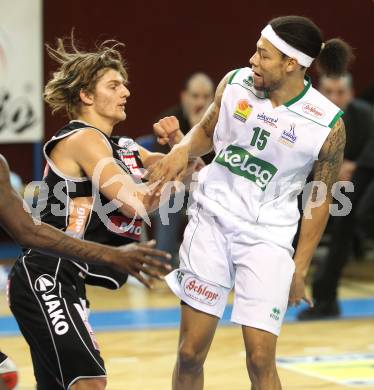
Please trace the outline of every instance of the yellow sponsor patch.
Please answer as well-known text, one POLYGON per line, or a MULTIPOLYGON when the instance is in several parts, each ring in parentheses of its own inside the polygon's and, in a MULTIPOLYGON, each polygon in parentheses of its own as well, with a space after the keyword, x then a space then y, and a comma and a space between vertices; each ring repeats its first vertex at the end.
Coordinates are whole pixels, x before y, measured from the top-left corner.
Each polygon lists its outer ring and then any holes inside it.
POLYGON ((251 113, 253 108, 252 104, 251 106, 248 100, 242 99, 237 102, 236 108, 234 113, 234 117, 239 120, 243 122, 245 122, 251 113))

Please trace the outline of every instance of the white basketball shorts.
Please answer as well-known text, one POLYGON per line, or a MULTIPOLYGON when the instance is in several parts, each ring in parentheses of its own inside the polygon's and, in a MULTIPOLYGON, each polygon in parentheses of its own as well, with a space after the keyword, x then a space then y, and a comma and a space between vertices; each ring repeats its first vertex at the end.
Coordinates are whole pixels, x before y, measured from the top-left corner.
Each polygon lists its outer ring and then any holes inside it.
POLYGON ((264 330, 279 336, 281 327, 287 308, 290 287, 295 267, 290 250, 273 243, 270 237, 260 237, 256 225, 245 225, 245 230, 237 220, 211 216, 202 210, 201 206, 197 206, 191 217, 184 234, 184 239, 180 249, 180 267, 167 275, 166 280, 172 291, 183 301, 190 306, 201 311, 221 318, 225 308, 230 291, 234 287, 235 294, 231 321, 239 324, 264 330))

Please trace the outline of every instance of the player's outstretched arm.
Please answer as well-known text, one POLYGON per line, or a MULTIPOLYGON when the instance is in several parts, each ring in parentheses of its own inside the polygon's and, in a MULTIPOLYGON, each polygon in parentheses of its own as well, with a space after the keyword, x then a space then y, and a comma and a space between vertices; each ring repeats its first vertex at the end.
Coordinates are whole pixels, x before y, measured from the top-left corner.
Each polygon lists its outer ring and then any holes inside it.
POLYGON ((140 271, 152 277, 159 278, 165 272, 170 270, 170 266, 159 261, 158 257, 170 260, 170 255, 165 252, 153 249, 154 242, 142 244, 132 244, 116 248, 76 239, 69 236, 52 226, 42 223, 36 223, 24 209, 23 201, 12 188, 10 183, 8 163, 0 154, 0 224, 14 240, 24 247, 32 248, 42 252, 79 261, 107 264, 122 272, 133 275, 143 283, 149 286, 149 282, 142 277, 140 271))
POLYGON ((337 182, 340 169, 343 161, 345 142, 346 139, 344 121, 340 119, 333 128, 330 133, 321 149, 318 161, 315 164, 313 182, 322 182, 326 187, 321 187, 327 191, 319 194, 318 187, 314 187, 311 196, 304 212, 304 216, 302 220, 299 240, 294 258, 296 267, 293 284, 291 289, 290 298, 290 304, 298 304, 302 299, 306 300, 311 304, 313 303, 305 297, 304 281, 308 271, 312 257, 319 243, 326 226, 329 216, 329 208, 332 201, 332 187, 337 182), (321 206, 310 208, 311 202, 315 202, 321 195, 325 196, 324 201, 317 203, 321 206), (306 213, 312 218, 305 218, 306 213))

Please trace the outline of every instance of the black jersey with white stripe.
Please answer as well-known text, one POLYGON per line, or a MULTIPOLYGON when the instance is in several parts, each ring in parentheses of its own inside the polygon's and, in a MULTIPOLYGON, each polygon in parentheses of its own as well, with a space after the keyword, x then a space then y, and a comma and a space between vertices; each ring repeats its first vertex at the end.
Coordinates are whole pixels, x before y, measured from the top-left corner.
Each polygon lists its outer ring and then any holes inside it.
MULTIPOLYGON (((74 237, 112 246, 119 246, 140 240, 142 220, 124 216, 117 207, 95 188, 88 177, 71 177, 60 171, 50 158, 51 152, 58 142, 71 135, 88 128, 98 132, 106 141, 113 153, 113 157, 119 166, 136 181, 141 182, 144 170, 136 144, 131 138, 120 136, 109 137, 99 130, 86 123, 79 121, 71 121, 54 135, 44 146, 44 155, 47 161, 44 179, 45 188, 38 201, 40 205, 46 205, 41 215, 41 220, 61 230, 74 237)), ((106 266, 72 262, 84 272, 87 283, 101 285, 111 288, 116 288, 125 281, 126 277, 106 266), (116 282, 109 281, 108 277, 116 280, 116 282)), ((36 254, 41 257, 41 254, 35 251, 29 251, 27 256, 32 257, 36 254)))

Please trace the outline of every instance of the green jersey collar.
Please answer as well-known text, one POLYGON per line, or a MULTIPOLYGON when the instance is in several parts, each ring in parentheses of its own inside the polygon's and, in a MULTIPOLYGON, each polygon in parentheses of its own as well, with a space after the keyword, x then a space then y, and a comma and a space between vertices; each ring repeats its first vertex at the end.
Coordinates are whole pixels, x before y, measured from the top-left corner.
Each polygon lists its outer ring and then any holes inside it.
POLYGON ((304 96, 310 88, 312 83, 311 76, 310 78, 307 74, 305 77, 305 83, 306 81, 304 88, 299 95, 291 99, 287 102, 283 104, 284 106, 289 107, 293 104, 300 100, 300 99, 304 97, 304 96))

